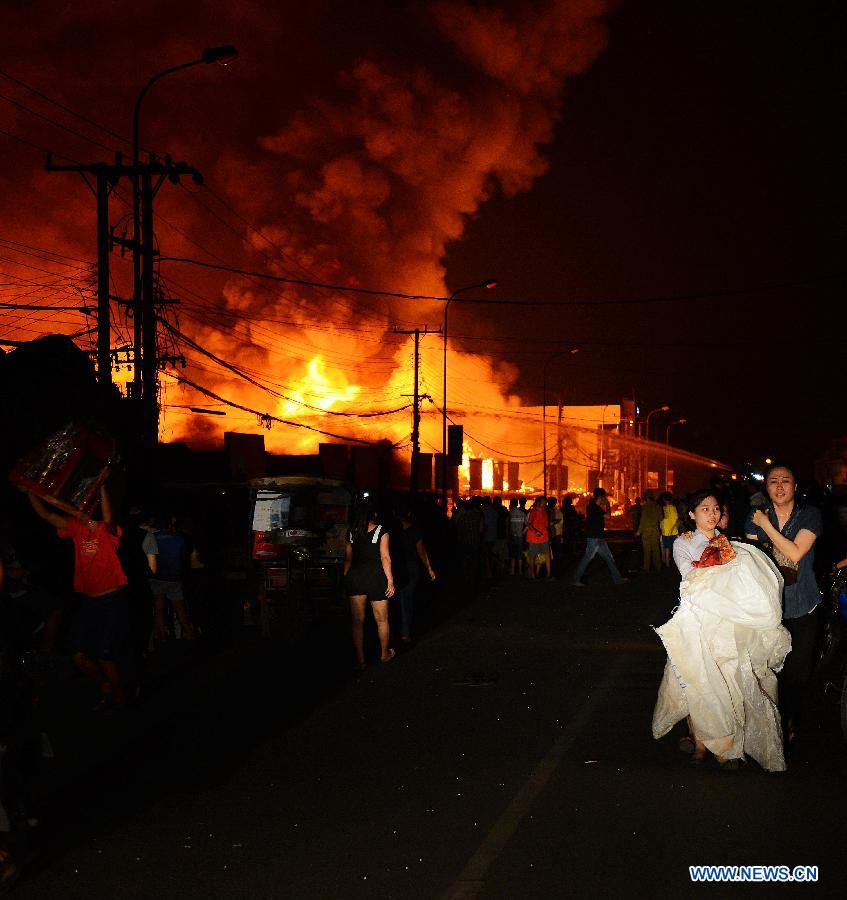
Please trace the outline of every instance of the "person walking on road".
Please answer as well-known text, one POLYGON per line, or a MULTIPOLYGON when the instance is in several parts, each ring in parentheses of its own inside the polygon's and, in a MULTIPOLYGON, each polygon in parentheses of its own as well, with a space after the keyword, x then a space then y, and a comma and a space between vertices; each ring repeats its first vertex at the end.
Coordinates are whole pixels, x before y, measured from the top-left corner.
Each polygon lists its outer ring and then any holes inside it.
POLYGON ((661 512, 658 506, 654 501, 652 491, 646 491, 645 500, 641 507, 639 525, 635 534, 641 538, 643 558, 642 567, 645 574, 653 570, 657 572, 661 570, 660 553, 660 530, 661 512))
POLYGON ((412 639, 412 625, 415 615, 415 602, 421 570, 423 568, 432 582, 436 579, 423 539, 423 535, 416 521, 416 517, 411 509, 405 509, 399 517, 402 528, 401 534, 402 560, 405 577, 404 583, 396 592, 398 596, 401 628, 401 641, 407 645, 412 639))
POLYGON ((680 519, 677 507, 670 492, 664 492, 659 499, 659 506, 661 510, 661 521, 660 525, 661 533, 662 561, 665 567, 670 568, 674 543, 679 533, 679 525, 680 519))
POLYGON ((527 515, 524 509, 520 506, 517 498, 511 498, 509 506, 509 552, 510 572, 512 576, 521 574, 525 545, 525 534, 527 526, 527 515))
POLYGON ((357 668, 360 672, 366 668, 364 649, 364 626, 367 602, 370 601, 377 628, 380 646, 380 662, 386 662, 394 658, 396 652, 388 646, 390 638, 388 612, 388 599, 394 595, 395 591, 389 547, 389 534, 379 522, 374 505, 367 504, 356 511, 353 527, 348 535, 343 572, 351 607, 351 628, 357 668))
POLYGON ((600 555, 606 564, 612 577, 613 581, 616 585, 625 583, 629 580, 621 575, 614 560, 609 547, 605 539, 605 519, 608 509, 608 503, 605 490, 601 487, 596 487, 593 496, 586 509, 586 549, 574 575, 573 585, 577 587, 586 587, 582 579, 588 565, 595 555, 600 555))
POLYGON ((748 756, 769 771, 785 771, 779 714, 776 706, 777 674, 791 648, 790 635, 780 624, 780 578, 775 565, 753 545, 733 544, 717 529, 722 513, 721 502, 709 487, 689 496, 685 531, 674 542, 673 556, 681 575, 680 602, 669 621, 655 630, 669 653, 654 711, 652 731, 655 739, 661 738, 687 716, 689 733, 678 746, 692 755, 691 762, 700 765, 711 751, 724 771, 736 771, 748 756))
POLYGON ((557 504, 556 496, 549 498, 548 505, 548 514, 550 545, 550 551, 552 562, 553 574, 557 576, 561 575, 562 568, 564 524, 564 518, 562 510, 557 504))
POLYGON ((572 495, 568 494, 562 499, 561 509, 563 516, 563 554, 564 558, 569 560, 574 554, 574 549, 579 536, 582 517, 574 507, 574 499, 572 495))
POLYGON ((748 539, 755 540, 770 553, 784 577, 783 604, 783 624, 791 634, 792 649, 780 674, 781 709, 785 720, 787 743, 792 746, 801 723, 812 673, 817 633, 816 609, 821 600, 814 572, 814 545, 822 530, 822 515, 816 507, 802 503, 797 496, 796 478, 793 469, 786 464, 774 463, 765 471, 764 482, 767 493, 767 505, 752 508, 745 530, 748 539))
POLYGON ((81 595, 82 601, 72 639, 73 663, 100 691, 97 710, 125 706, 123 679, 117 662, 126 648, 129 618, 128 603, 124 588, 128 581, 117 554, 122 532, 113 519, 111 503, 106 488, 103 484, 100 488, 100 507, 102 520, 63 515, 56 510, 50 509, 35 494, 27 493, 35 513, 56 528, 59 537, 71 539, 74 546, 74 590, 81 595))
POLYGON ((547 578, 552 578, 552 571, 549 538, 549 525, 545 497, 537 497, 528 515, 526 537, 529 560, 529 578, 537 578, 539 569, 537 559, 540 555, 545 558, 547 578))
POLYGON ((170 513, 161 517, 158 529, 147 533, 142 544, 151 574, 149 584, 153 599, 154 620, 153 639, 160 646, 167 640, 166 613, 169 605, 180 627, 181 640, 193 641, 195 637, 194 626, 189 617, 185 600, 183 581, 188 559, 187 545, 184 536, 177 531, 175 517, 170 513))

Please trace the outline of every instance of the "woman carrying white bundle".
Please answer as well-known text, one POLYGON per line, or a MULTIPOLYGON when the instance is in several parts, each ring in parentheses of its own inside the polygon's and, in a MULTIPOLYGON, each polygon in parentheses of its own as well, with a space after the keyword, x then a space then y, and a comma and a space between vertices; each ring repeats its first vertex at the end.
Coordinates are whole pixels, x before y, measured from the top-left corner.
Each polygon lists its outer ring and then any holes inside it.
POLYGON ((768 771, 784 771, 785 765, 777 700, 777 675, 791 646, 789 633, 780 625, 782 577, 774 563, 756 547, 730 542, 715 530, 721 513, 718 501, 709 490, 701 490, 688 497, 688 516, 695 529, 693 535, 678 537, 673 554, 683 578, 680 588, 680 605, 668 622, 656 630, 669 654, 653 717, 653 736, 658 739, 668 733, 676 723, 687 716, 697 745, 694 759, 702 759, 708 751, 715 755, 724 770, 734 770, 747 755, 768 771))

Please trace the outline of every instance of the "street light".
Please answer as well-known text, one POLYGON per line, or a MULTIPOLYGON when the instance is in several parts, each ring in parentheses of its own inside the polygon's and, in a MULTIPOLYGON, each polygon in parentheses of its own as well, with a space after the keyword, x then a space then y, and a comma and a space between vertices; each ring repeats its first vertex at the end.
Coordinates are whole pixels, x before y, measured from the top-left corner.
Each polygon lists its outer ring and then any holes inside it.
POLYGON ((687 424, 687 420, 685 418, 681 418, 668 424, 666 430, 665 467, 664 465, 665 473, 664 482, 666 492, 668 488, 668 463, 669 441, 669 434, 672 427, 676 425, 683 425, 687 424))
POLYGON ((568 354, 573 355, 579 352, 579 348, 575 347, 567 347, 551 355, 545 362, 543 368, 542 414, 543 450, 543 493, 546 498, 547 494, 547 443, 546 420, 546 399, 547 377, 547 368, 550 362, 557 358, 568 354))
MULTIPOLYGON (((141 177, 139 162, 139 124, 141 104, 150 88, 157 82, 168 75, 197 65, 217 63, 226 64, 238 55, 238 50, 231 45, 203 49, 199 58, 163 70, 152 77, 140 91, 134 107, 132 136, 133 144, 132 190, 133 198, 133 294, 135 369, 133 379, 136 396, 141 396, 142 376, 138 363, 139 351, 143 343, 142 365, 144 369, 143 387, 145 401, 155 407, 155 322, 152 312, 152 288, 148 284, 150 309, 142 310, 144 276, 142 272, 142 246, 141 177)), ((144 224, 147 238, 152 242, 152 209, 147 207, 144 224)), ((148 274, 152 277, 152 260, 148 252, 150 263, 148 274)))
POLYGON ((467 291, 479 288, 491 289, 497 286, 496 279, 487 279, 477 283, 457 289, 447 299, 444 310, 442 333, 443 349, 443 389, 442 412, 442 502, 445 516, 447 511, 447 373, 447 348, 448 316, 450 303, 461 294, 467 291))
POLYGON ((667 405, 664 405, 649 412, 646 417, 645 424, 645 438, 647 442, 645 449, 645 474, 644 483, 646 489, 649 479, 649 449, 648 451, 650 437, 649 433, 650 417, 657 412, 667 412, 671 408, 667 405))

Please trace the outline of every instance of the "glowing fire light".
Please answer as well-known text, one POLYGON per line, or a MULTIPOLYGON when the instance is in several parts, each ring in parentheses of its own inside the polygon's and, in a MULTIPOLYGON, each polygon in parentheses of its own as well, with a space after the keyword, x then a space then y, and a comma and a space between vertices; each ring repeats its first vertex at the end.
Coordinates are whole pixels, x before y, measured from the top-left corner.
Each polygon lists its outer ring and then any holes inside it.
POLYGON ((308 363, 305 375, 294 382, 294 388, 288 391, 292 400, 280 400, 278 404, 278 415, 285 417, 312 415, 322 415, 309 407, 317 407, 321 410, 328 411, 337 405, 341 405, 355 400, 361 390, 359 386, 347 383, 339 383, 345 380, 338 374, 338 370, 333 370, 334 377, 330 377, 322 355, 317 355, 308 363))

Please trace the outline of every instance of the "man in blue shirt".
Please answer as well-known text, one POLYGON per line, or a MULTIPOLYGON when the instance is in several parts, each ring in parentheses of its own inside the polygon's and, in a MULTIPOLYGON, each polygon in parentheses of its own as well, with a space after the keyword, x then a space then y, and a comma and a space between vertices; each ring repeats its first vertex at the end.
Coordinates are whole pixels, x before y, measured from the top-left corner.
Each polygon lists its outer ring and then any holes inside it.
POLYGON ((182 638, 186 640, 194 640, 195 633, 186 608, 182 581, 187 559, 187 547, 184 536, 177 531, 175 517, 171 516, 166 518, 169 525, 148 533, 143 542, 142 547, 146 555, 152 576, 149 580, 154 606, 154 641, 165 642, 167 635, 165 617, 166 605, 170 603, 173 613, 180 625, 182 638))

